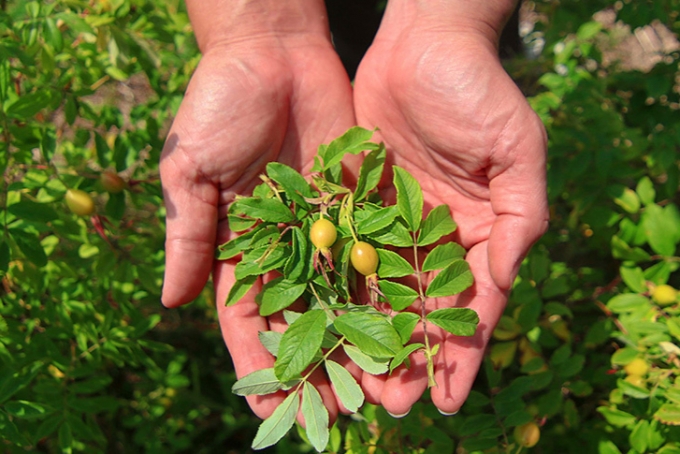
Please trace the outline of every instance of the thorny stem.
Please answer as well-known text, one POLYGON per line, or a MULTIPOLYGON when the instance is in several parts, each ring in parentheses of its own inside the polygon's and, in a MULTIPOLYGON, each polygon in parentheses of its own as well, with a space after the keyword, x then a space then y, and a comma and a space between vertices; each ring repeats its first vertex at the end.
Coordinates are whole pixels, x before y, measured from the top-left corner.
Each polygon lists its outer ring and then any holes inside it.
POLYGON ((427 362, 428 382, 428 386, 431 387, 437 386, 434 376, 434 362, 427 329, 426 313, 426 295, 425 295, 418 255, 417 240, 415 232, 412 234, 413 240, 413 245, 414 265, 418 286, 418 291, 421 302, 421 320, 423 328, 423 333, 425 345, 425 354, 427 362))

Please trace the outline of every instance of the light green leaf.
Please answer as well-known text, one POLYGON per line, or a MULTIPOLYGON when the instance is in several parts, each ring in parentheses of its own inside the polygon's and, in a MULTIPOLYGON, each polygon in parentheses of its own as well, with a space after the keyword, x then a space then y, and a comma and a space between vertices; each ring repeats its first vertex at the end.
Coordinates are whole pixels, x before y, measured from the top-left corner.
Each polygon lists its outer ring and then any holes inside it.
POLYGON ((631 347, 625 347, 617 350, 611 357, 611 365, 625 365, 631 362, 635 358, 640 354, 635 348, 631 347))
POLYGON ((464 260, 457 260, 440 272, 430 283, 426 291, 426 295, 433 298, 449 296, 457 294, 462 292, 471 286, 473 282, 473 277, 468 263, 464 260))
POLYGON ((291 210, 287 206, 277 199, 272 198, 268 199, 264 199, 255 197, 245 197, 236 200, 229 209, 232 214, 244 215, 251 218, 260 219, 266 222, 280 223, 293 221, 295 218, 291 210))
POLYGON ((377 271, 379 278, 396 278, 411 275, 415 273, 414 267, 400 255, 392 251, 386 249, 378 248, 377 251, 379 258, 379 266, 377 271))
POLYGON ((390 364, 389 372, 391 373, 399 366, 403 363, 408 360, 409 355, 420 349, 424 348, 426 346, 421 343, 414 343, 405 346, 402 350, 395 355, 390 364))
POLYGON ((396 206, 390 206, 379 209, 357 223, 356 230, 359 235, 367 235, 388 227, 392 224, 399 213, 396 206))
POLYGON ((353 413, 357 412, 359 408, 363 405, 365 396, 361 388, 357 383, 353 376, 343 367, 338 363, 331 360, 326 360, 325 363, 326 370, 333 386, 336 394, 346 409, 353 413))
POLYGON ((638 263, 637 262, 647 261, 651 259, 650 255, 645 251, 638 247, 631 248, 625 241, 616 235, 613 235, 611 239, 612 254, 614 258, 638 263))
POLYGON ((629 436, 629 441, 631 446, 638 452, 645 452, 647 451, 649 435, 649 422, 643 419, 637 422, 629 436))
POLYGON ((676 426, 680 425, 680 405, 672 403, 665 403, 658 409, 654 415, 654 419, 655 419, 664 424, 676 426))
POLYGON ((416 179, 409 173, 405 170, 397 166, 393 166, 394 175, 393 182, 397 192, 397 206, 402 217, 406 221, 407 225, 411 232, 416 232, 420 226, 422 218, 423 208, 423 196, 421 188, 416 179))
POLYGON ((262 422, 252 443, 252 448, 256 450, 263 449, 277 443, 292 428, 301 403, 297 393, 291 393, 274 411, 271 416, 262 422))
POLYGON ((615 203, 629 213, 634 214, 638 212, 640 208, 640 200, 635 192, 631 189, 619 184, 608 186, 607 188, 607 192, 613 199, 615 203))
POLYGON ((393 317, 392 322, 393 325, 399 334, 402 341, 405 345, 410 339, 414 329, 421 320, 420 316, 414 313, 408 312, 401 312, 393 317))
POLYGON ((256 395, 265 395, 270 394, 282 389, 282 384, 276 376, 273 368, 267 368, 265 369, 257 370, 239 379, 232 387, 232 392, 237 395, 241 396, 256 395))
POLYGON ((337 317, 334 322, 335 329, 342 334, 352 343, 368 355, 377 358, 392 358, 402 347, 401 338, 394 328, 383 316, 373 314, 358 312, 348 312, 337 317))
POLYGON ((415 302, 418 297, 418 292, 406 285, 386 280, 379 280, 378 283, 381 291, 390 305, 395 310, 400 311, 405 309, 415 302))
POLYGON ((579 40, 589 40, 599 33, 603 26, 601 22, 595 21, 590 21, 582 24, 577 31, 576 35, 579 40))
POLYGON ((377 186, 382 176, 384 165, 386 158, 386 151, 384 145, 381 144, 379 148, 370 152, 364 159, 361 165, 359 176, 354 194, 356 201, 360 201, 372 190, 377 186))
POLYGON ((283 333, 274 331, 262 331, 257 334, 262 345, 275 357, 277 357, 280 344, 283 333))
POLYGON ((647 240, 651 248, 659 254, 666 256, 674 256, 676 248, 676 237, 675 232, 677 228, 671 217, 666 215, 666 211, 658 205, 652 204, 646 207, 642 215, 641 225, 645 232, 647 240))
POLYGON ((284 265, 286 260, 290 254, 288 248, 280 245, 272 249, 268 246, 264 246, 245 253, 241 261, 235 266, 235 277, 240 280, 248 276, 257 275, 261 275, 267 272, 278 268, 284 265))
POLYGON ((346 154, 358 154, 366 150, 374 150, 379 148, 378 144, 373 143, 369 141, 374 132, 357 126, 349 129, 341 136, 332 141, 327 147, 319 148, 319 153, 323 161, 323 170, 326 170, 341 162, 343 158, 346 154))
POLYGON ((598 442, 598 448, 597 454, 621 454, 621 452, 613 441, 603 439, 598 442))
POLYGON ((257 279, 257 276, 247 276, 242 279, 235 281, 234 285, 230 288, 225 304, 226 306, 230 306, 237 303, 251 289, 257 279))
POLYGON ((636 399, 646 399, 650 397, 650 393, 647 389, 639 387, 628 382, 622 379, 617 380, 618 387, 624 394, 636 399))
POLYGON ((44 88, 40 90, 32 93, 24 94, 6 108, 5 112, 7 116, 21 120, 27 120, 36 115, 41 109, 48 107, 53 97, 53 93, 47 89, 44 88))
POLYGON ((414 244, 413 237, 401 220, 399 218, 389 226, 376 232, 371 235, 371 239, 383 245, 390 245, 398 247, 409 247, 414 244))
POLYGON ((427 321, 437 326, 454 335, 461 336, 471 336, 475 333, 479 320, 477 313, 473 310, 466 308, 446 308, 442 309, 438 309, 429 313, 426 317, 427 321))
POLYGON ((617 427, 623 427, 632 424, 636 421, 636 417, 631 414, 615 408, 602 407, 598 407, 597 411, 602 414, 609 423, 617 427))
POLYGON ((464 257, 466 252, 464 248, 457 243, 453 242, 449 242, 437 246, 429 252, 422 264, 422 271, 424 272, 442 269, 445 268, 454 262, 464 257))
POLYGON ((430 211, 423 224, 419 234, 417 244, 420 246, 425 246, 434 243, 444 236, 454 232, 457 227, 450 214, 450 209, 448 205, 439 205, 430 211))
POLYGON ((388 360, 378 360, 364 353, 358 348, 352 345, 347 344, 343 344, 343 349, 349 358, 364 371, 373 375, 379 375, 388 371, 388 360))
POLYGON ((295 302, 304 293, 307 283, 298 283, 288 280, 283 277, 278 277, 264 285, 262 290, 256 299, 260 304, 260 315, 267 316, 286 308, 295 302))
POLYGON ((615 313, 622 313, 636 311, 648 307, 652 307, 648 299, 640 294, 627 293, 625 294, 620 294, 615 296, 608 301, 606 305, 608 309, 615 313))
POLYGON ((326 313, 322 310, 313 310, 305 313, 301 316, 285 331, 281 340, 275 367, 276 376, 283 382, 289 381, 297 376, 311 363, 321 347, 326 326, 326 313))
POLYGON ((38 403, 20 400, 6 402, 3 406, 4 410, 11 415, 17 418, 30 419, 40 418, 46 415, 47 411, 45 407, 38 403))
POLYGON ((621 277, 625 284, 633 291, 639 293, 644 293, 647 289, 646 280, 643 272, 641 268, 636 266, 630 266, 622 265, 619 269, 621 277))
POLYGON ((329 415, 327 410, 317 389, 306 380, 303 386, 301 410, 305 421, 307 437, 314 448, 319 452, 324 451, 329 441, 329 415))
POLYGON ((268 176, 283 188, 288 198, 294 201, 299 205, 303 207, 308 207, 311 205, 304 199, 317 196, 307 181, 301 174, 294 169, 284 164, 274 161, 267 163, 266 170, 268 176))
POLYGON ((656 196, 654 186, 651 180, 648 176, 645 176, 639 180, 636 189, 637 194, 644 205, 653 205, 656 196))

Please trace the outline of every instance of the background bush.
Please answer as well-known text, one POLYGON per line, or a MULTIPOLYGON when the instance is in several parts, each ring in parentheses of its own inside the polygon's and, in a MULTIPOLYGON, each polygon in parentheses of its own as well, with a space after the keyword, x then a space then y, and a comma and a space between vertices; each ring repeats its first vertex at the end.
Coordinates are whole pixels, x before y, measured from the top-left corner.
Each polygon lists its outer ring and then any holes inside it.
MULTIPOLYGON (((176 0, 2 1, 0 15, 0 215, 0 434, 5 452, 247 452, 258 423, 242 400, 229 392, 235 377, 220 336, 210 288, 194 303, 180 310, 162 311, 160 301, 163 260, 164 218, 157 165, 166 130, 199 57, 182 2, 176 0), (94 217, 73 215, 62 200, 68 187, 91 193, 97 209, 94 217), (98 178, 104 169, 118 172, 127 184, 123 193, 107 194, 98 178)), ((506 66, 544 121, 549 134, 549 192, 552 220, 550 230, 531 252, 523 266, 471 396, 456 417, 442 417, 425 396, 406 418, 395 421, 379 408, 367 404, 357 417, 341 419, 332 432, 333 451, 357 453, 521 452, 512 435, 514 428, 534 420, 541 428, 541 440, 532 451, 550 453, 680 453, 680 346, 680 307, 677 300, 661 304, 650 296, 659 285, 679 286, 677 246, 680 240, 678 200, 680 135, 679 0, 611 2, 566 0, 526 2, 523 11, 534 27, 523 32, 531 58, 519 55, 506 66), (634 40, 647 46, 636 55, 634 40)), ((270 452, 308 452, 312 449, 300 435, 287 438, 270 452)))

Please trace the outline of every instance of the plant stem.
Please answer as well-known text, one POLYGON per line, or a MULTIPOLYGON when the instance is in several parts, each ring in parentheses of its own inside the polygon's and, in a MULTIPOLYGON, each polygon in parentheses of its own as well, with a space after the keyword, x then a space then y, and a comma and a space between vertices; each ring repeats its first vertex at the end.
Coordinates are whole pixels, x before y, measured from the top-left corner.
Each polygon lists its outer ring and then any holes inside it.
POLYGON ((422 278, 422 273, 419 262, 418 253, 417 240, 415 232, 412 233, 413 243, 414 266, 418 285, 418 291, 421 304, 421 321, 423 328, 423 332, 425 347, 425 354, 427 362, 428 383, 428 387, 433 387, 437 385, 434 376, 434 364, 432 351, 429 340, 426 316, 427 316, 426 303, 427 298, 425 294, 422 278))

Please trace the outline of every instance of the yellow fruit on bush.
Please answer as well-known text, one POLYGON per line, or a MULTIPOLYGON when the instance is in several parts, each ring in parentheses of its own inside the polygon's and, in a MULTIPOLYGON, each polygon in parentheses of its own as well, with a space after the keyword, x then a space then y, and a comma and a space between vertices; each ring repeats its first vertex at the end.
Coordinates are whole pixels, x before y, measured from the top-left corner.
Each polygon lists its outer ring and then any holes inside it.
POLYGON ((100 178, 100 182, 102 186, 107 192, 112 193, 120 193, 125 189, 126 185, 125 181, 117 173, 108 170, 101 173, 100 178))
POLYGON ((327 249, 333 245, 337 237, 337 230, 334 224, 326 218, 322 218, 314 222, 310 230, 310 238, 315 247, 322 249, 327 249))
POLYGON ((352 247, 350 254, 350 261, 355 270, 363 275, 368 276, 374 274, 377 269, 379 258, 376 249, 368 243, 361 241, 357 241, 352 247))
POLYGON ((91 196, 84 191, 77 189, 68 189, 65 195, 65 200, 70 211, 79 216, 87 216, 92 214, 95 210, 94 202, 91 196))
POLYGON ((655 287, 652 293, 652 297, 653 301, 662 306, 670 305, 677 302, 677 290, 671 286, 666 284, 662 284, 655 287))
POLYGON ((649 366, 647 362, 641 358, 635 358, 629 363, 624 366, 624 370, 628 376, 629 375, 644 376, 649 371, 649 366))
POLYGON ((515 440, 519 445, 523 447, 530 448, 536 445, 540 438, 540 429, 535 422, 531 422, 515 427, 514 432, 514 436, 515 440))
POLYGON ((646 382, 646 381, 642 376, 638 375, 631 374, 631 375, 626 376, 625 381, 633 385, 641 388, 645 388, 646 382))

